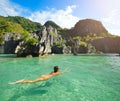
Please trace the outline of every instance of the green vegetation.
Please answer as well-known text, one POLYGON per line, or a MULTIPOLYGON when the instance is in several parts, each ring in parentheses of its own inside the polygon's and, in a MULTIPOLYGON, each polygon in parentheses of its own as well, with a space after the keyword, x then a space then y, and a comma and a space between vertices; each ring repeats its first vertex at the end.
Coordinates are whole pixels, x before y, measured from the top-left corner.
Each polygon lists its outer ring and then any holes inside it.
MULTIPOLYGON (((94 40, 99 39, 101 39, 105 37, 97 36, 93 36, 87 35, 82 37, 80 36, 76 36, 72 38, 72 41, 79 40, 80 40, 79 47, 88 47, 88 44, 94 40)), ((91 46, 90 48, 92 49, 91 46)))
MULTIPOLYGON (((56 29, 57 29, 58 34, 60 34, 61 35, 63 39, 59 41, 54 42, 53 45, 53 46, 62 47, 66 44, 67 46, 74 47, 74 44, 78 46, 77 47, 81 48, 81 47, 85 48, 89 48, 88 47, 93 50, 94 50, 94 47, 92 45, 88 45, 93 41, 100 39, 106 38, 109 37, 113 38, 119 36, 112 35, 109 33, 108 32, 104 27, 99 21, 91 20, 87 19, 89 20, 85 20, 81 21, 75 25, 75 27, 71 29, 63 29, 55 23, 52 21, 47 21, 44 25, 48 28, 50 26, 51 26, 56 29)), ((39 42, 38 39, 34 38, 29 34, 32 32, 36 32, 36 34, 42 33, 42 32, 44 28, 41 24, 36 22, 32 22, 32 21, 23 17, 15 16, 10 16, 6 17, 0 16, 0 44, 3 44, 4 42, 4 34, 7 33, 11 33, 13 34, 13 38, 14 40, 24 41, 24 43, 23 44, 27 46, 27 45, 30 46, 35 44, 39 42), (19 35, 21 39, 19 40, 19 35)), ((50 35, 55 38, 57 37, 56 33, 54 33, 55 31, 56 30, 49 32, 50 35)), ((39 36, 40 37, 43 35, 39 36)))
POLYGON ((4 34, 4 33, 8 32, 15 33, 23 33, 24 31, 25 30, 21 27, 22 26, 16 23, 4 21, 0 21, 0 33, 4 34))
POLYGON ((33 45, 39 42, 36 38, 30 38, 26 41, 26 45, 29 46, 33 45))
POLYGON ((39 41, 36 40, 38 39, 30 38, 30 34, 29 33, 37 30, 41 31, 42 29, 42 27, 40 23, 29 21, 31 20, 22 17, 16 16, 12 17, 14 16, 10 16, 6 17, 0 16, 0 43, 1 45, 4 41, 3 35, 6 33, 12 33, 15 35, 13 36, 14 40, 16 40, 18 39, 17 36, 18 38, 17 34, 21 34, 22 36, 22 40, 28 40, 27 44, 28 43, 29 44, 33 44, 39 41))
POLYGON ((65 40, 63 39, 59 41, 53 43, 53 47, 54 46, 62 47, 65 43, 65 40))
POLYGON ((8 21, 20 24, 24 29, 25 30, 29 32, 32 32, 40 29, 41 28, 41 24, 39 23, 30 21, 30 20, 23 17, 15 16, 16 17, 11 16, 7 16, 9 17, 6 17, 7 21, 8 21))
POLYGON ((40 23, 30 21, 29 19, 26 19, 22 17, 14 16, 16 17, 10 16, 6 17, 0 16, 0 33, 4 33, 8 32, 15 33, 24 33, 24 31, 31 32, 38 30, 40 30, 42 28, 40 23))
POLYGON ((0 45, 3 44, 4 40, 3 36, 0 36, 0 45))
POLYGON ((57 30, 61 29, 60 26, 59 26, 55 23, 52 21, 47 21, 44 25, 47 27, 52 26, 52 27, 57 29, 57 30))
POLYGON ((27 31, 23 31, 25 32, 21 34, 24 36, 23 39, 23 40, 27 40, 30 36, 30 35, 27 31))
POLYGON ((87 47, 87 43, 83 41, 80 41, 80 47, 87 47))
POLYGON ((68 39, 71 37, 73 37, 73 35, 70 30, 65 28, 66 29, 60 29, 58 30, 58 34, 60 34, 63 38, 67 40, 68 39))

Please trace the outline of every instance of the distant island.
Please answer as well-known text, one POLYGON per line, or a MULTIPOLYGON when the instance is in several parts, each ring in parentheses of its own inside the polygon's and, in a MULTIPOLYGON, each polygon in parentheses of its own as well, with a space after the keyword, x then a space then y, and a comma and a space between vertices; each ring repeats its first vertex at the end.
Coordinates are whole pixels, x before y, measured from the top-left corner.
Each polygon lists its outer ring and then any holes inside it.
POLYGON ((93 53, 97 54, 108 53, 120 53, 120 36, 117 36, 110 34, 100 21, 99 21, 92 19, 84 19, 77 22, 74 27, 70 29, 62 28, 54 22, 52 21, 48 21, 43 25, 37 22, 34 22, 30 20, 23 17, 17 16, 7 16, 9 17, 0 16, 0 53, 3 54, 17 54, 18 57, 38 57, 43 56, 49 54, 72 54, 76 55, 82 53, 93 53))

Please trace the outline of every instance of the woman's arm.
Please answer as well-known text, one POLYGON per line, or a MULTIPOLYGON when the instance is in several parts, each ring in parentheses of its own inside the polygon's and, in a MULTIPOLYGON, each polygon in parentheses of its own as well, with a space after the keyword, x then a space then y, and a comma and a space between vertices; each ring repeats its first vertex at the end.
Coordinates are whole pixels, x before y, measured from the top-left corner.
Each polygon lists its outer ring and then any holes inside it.
POLYGON ((66 69, 60 73, 60 74, 71 71, 67 68, 68 69, 66 69))

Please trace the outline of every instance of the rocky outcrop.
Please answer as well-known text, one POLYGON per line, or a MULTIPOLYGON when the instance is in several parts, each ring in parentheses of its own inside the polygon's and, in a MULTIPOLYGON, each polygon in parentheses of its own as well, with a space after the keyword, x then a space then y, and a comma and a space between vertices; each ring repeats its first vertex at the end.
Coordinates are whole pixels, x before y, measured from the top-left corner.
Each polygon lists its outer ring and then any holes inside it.
POLYGON ((0 54, 3 54, 4 52, 4 45, 2 45, 4 44, 0 45, 0 54))
POLYGON ((54 52, 57 53, 58 51, 58 54, 61 49, 62 48, 59 48, 55 45, 53 44, 58 43, 62 40, 62 39, 61 35, 58 34, 56 29, 50 26, 49 26, 47 29, 44 25, 42 33, 37 34, 42 37, 39 38, 40 42, 39 45, 40 43, 39 47, 40 47, 39 53, 41 54, 54 53, 54 52), (56 52, 54 51, 59 50, 56 52))
POLYGON ((55 22, 51 21, 47 21, 44 25, 44 26, 49 27, 50 26, 56 29, 61 29, 60 26, 58 26, 55 22))
POLYGON ((72 42, 72 52, 75 56, 76 54, 77 56, 78 52, 80 41, 79 39, 73 39, 72 42))
POLYGON ((4 36, 4 42, 1 46, 0 44, 0 53, 5 54, 3 53, 8 54, 14 54, 15 52, 15 50, 18 44, 19 44, 19 40, 21 37, 22 36, 16 33, 6 33, 4 36), (14 40, 14 38, 15 38, 15 39, 14 40))
POLYGON ((35 45, 25 46, 24 42, 23 44, 22 42, 21 45, 18 45, 15 51, 15 53, 16 53, 18 57, 25 57, 30 56, 30 55, 34 57, 39 56, 39 46, 35 45))
POLYGON ((105 38, 94 40, 91 42, 93 46, 95 46, 96 49, 104 53, 120 53, 120 37, 107 37, 105 38))
MULTIPOLYGON (((4 36, 4 42, 1 42, 0 49, 0 53, 16 53, 18 56, 27 57, 41 56, 50 53, 62 54, 65 53, 72 53, 75 55, 77 55, 79 53, 102 53, 100 52, 107 53, 120 53, 120 37, 116 37, 109 34, 100 21, 98 21, 90 19, 84 19, 86 20, 81 20, 71 29, 63 29, 58 26, 58 25, 51 21, 49 21, 44 24, 46 26, 42 26, 38 23, 32 23, 32 21, 29 27, 29 24, 26 25, 25 28, 28 32, 26 33, 25 31, 24 36, 17 33, 8 33, 5 31, 6 34, 4 36), (27 35, 28 33, 29 32, 30 33, 29 38, 27 35), (23 39, 22 43, 18 40, 23 39), (86 43, 81 45, 82 41, 84 43, 86 43), (30 27, 30 26, 32 26, 34 27, 30 27)), ((24 22, 21 23, 19 24, 24 25, 24 22)), ((21 19, 22 18, 17 17, 17 19, 21 19)), ((16 29, 16 28, 12 31, 14 32, 16 29)), ((28 20, 25 21, 29 22, 28 20)))
POLYGON ((20 42, 15 40, 11 40, 9 41, 5 41, 4 46, 4 53, 7 54, 14 54, 15 52, 15 50, 17 46, 19 43, 20 42))
POLYGON ((88 47, 80 46, 78 50, 78 53, 88 53, 88 47))
POLYGON ((16 54, 19 56, 25 57, 29 55, 36 56, 41 56, 45 54, 52 53, 61 53, 65 52, 63 45, 59 46, 61 45, 59 43, 63 40, 61 36, 61 35, 58 34, 56 29, 50 26, 49 26, 47 29, 44 25, 42 31, 37 31, 31 34, 31 38, 34 38, 38 40, 38 42, 34 44, 30 45, 25 44, 28 42, 26 41, 24 41, 19 44, 19 46, 17 46, 16 50, 16 54))
POLYGON ((87 36, 92 38, 95 39, 92 37, 100 37, 98 36, 103 37, 110 36, 110 35, 106 29, 105 28, 100 21, 95 20, 91 19, 86 19, 84 20, 80 20, 80 21, 76 23, 74 27, 70 29, 61 30, 60 32, 62 36, 62 37, 66 39, 66 44, 71 47, 71 49, 72 53, 76 55, 78 53, 95 53, 99 52, 91 43, 86 41, 85 36, 87 39, 87 36), (80 46, 80 42, 79 40, 79 45, 76 40, 76 43, 75 40, 72 40, 77 37, 80 39, 78 40, 82 39, 82 41, 83 41, 88 45, 86 46, 80 46))
POLYGON ((75 24, 75 27, 71 30, 74 36, 83 36, 87 35, 94 36, 105 36, 109 35, 107 30, 105 28, 100 21, 89 19, 84 19, 86 20, 81 20, 75 24))

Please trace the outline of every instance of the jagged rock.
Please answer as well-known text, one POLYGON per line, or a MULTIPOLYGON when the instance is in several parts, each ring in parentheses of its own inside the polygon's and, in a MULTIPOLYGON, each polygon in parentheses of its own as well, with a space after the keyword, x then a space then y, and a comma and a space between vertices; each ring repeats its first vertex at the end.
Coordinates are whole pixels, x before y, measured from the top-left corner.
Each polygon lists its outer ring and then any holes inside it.
POLYGON ((70 54, 71 52, 71 47, 67 47, 66 44, 63 48, 63 53, 66 54, 70 54))
POLYGON ((4 42, 0 47, 0 53, 10 54, 14 54, 15 52, 15 50, 18 44, 19 44, 19 40, 22 36, 16 33, 8 33, 4 34, 3 38, 4 36, 4 42))
POLYGON ((17 55, 20 56, 24 56, 24 57, 31 54, 33 56, 44 56, 42 55, 50 53, 54 51, 55 53, 56 49, 58 53, 63 53, 63 47, 59 48, 55 46, 54 47, 54 43, 60 42, 62 39, 61 35, 58 35, 57 30, 54 28, 50 26, 47 28, 44 26, 43 25, 43 30, 40 32, 38 32, 38 31, 31 34, 31 38, 35 38, 39 40, 39 42, 33 45, 28 46, 28 44, 27 46, 25 41, 24 41, 19 44, 19 46, 17 46, 16 51, 17 55))
POLYGON ((27 45, 27 39, 21 42, 17 41, 23 37, 19 34, 15 33, 6 33, 4 36, 5 41, 4 42, 0 47, 0 53, 15 53, 19 56, 23 56, 25 57, 29 55, 35 56, 39 56, 43 55, 50 53, 71 53, 71 52, 76 55, 78 53, 118 53, 120 52, 120 37, 114 37, 108 33, 108 32, 104 27, 100 21, 98 21, 90 19, 84 19, 86 20, 81 20, 71 29, 62 29, 54 23, 50 21, 45 24, 45 26, 37 26, 37 28, 34 32, 30 34, 30 38, 34 38, 39 41, 38 42, 31 45, 27 45), (82 41, 86 42, 88 46, 82 47, 77 43, 80 43, 80 40, 73 41, 73 42, 69 39, 77 36, 81 38, 88 36, 94 38, 92 37, 97 37, 101 36, 104 38, 99 39, 95 39, 91 41, 87 42, 88 41, 81 40, 82 41), (89 48, 89 44, 91 44, 91 45, 89 48), (15 47, 16 49, 16 51, 15 52, 15 47), (59 30, 59 35, 58 33, 59 30), (64 41, 66 42, 63 42, 64 41), (17 46, 17 49, 16 47, 17 46))
POLYGON ((78 53, 78 51, 80 43, 80 39, 71 39, 71 42, 72 50, 71 50, 74 55, 77 55, 78 53))
POLYGON ((17 33, 6 33, 4 36, 4 41, 5 41, 18 40, 22 38, 22 35, 21 35, 17 33))
POLYGON ((70 47, 62 46, 61 47, 57 46, 53 46, 52 48, 52 52, 51 53, 55 54, 53 53, 58 54, 67 54, 71 53, 71 48, 70 47))
POLYGON ((24 46, 24 44, 17 46, 16 51, 17 56, 20 57, 27 57, 25 56, 32 55, 34 57, 38 56, 39 54, 39 47, 36 45, 31 46, 33 45, 30 46, 24 46))
POLYGON ((92 44, 88 43, 87 47, 88 51, 87 53, 96 53, 97 52, 95 48, 92 44))

